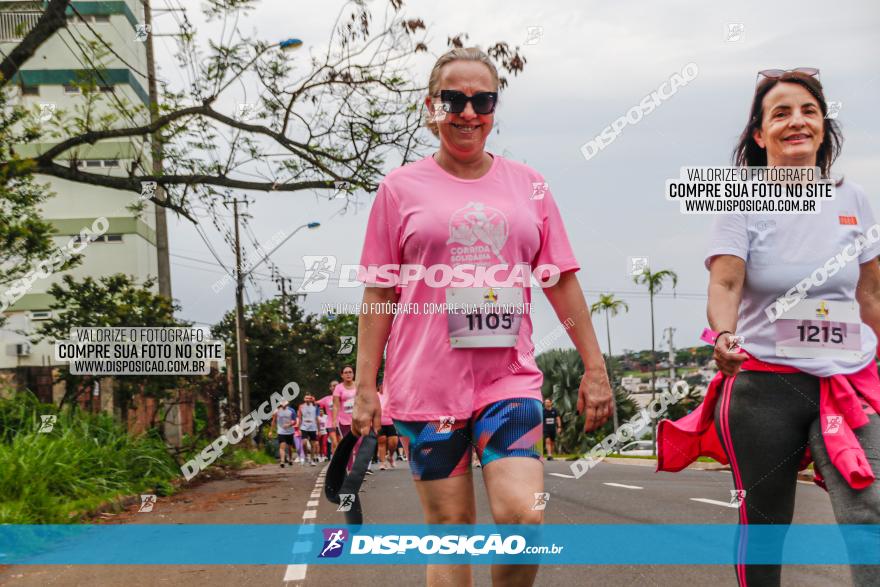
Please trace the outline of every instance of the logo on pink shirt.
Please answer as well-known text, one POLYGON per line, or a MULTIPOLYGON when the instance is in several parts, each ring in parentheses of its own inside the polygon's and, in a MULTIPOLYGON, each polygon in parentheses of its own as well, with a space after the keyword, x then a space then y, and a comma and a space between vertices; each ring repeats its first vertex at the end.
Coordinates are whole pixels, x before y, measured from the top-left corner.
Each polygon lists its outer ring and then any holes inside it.
MULTIPOLYGON (((508 238, 509 225, 505 215, 499 210, 479 202, 469 202, 466 206, 454 212, 449 222, 449 228, 450 236, 446 244, 456 243, 470 247, 481 241, 489 247, 491 251, 502 263, 507 263, 500 252, 508 238)), ((488 260, 485 255, 479 255, 473 259, 459 259, 460 261, 471 262, 488 260)), ((471 255, 459 255, 469 257, 471 255)))

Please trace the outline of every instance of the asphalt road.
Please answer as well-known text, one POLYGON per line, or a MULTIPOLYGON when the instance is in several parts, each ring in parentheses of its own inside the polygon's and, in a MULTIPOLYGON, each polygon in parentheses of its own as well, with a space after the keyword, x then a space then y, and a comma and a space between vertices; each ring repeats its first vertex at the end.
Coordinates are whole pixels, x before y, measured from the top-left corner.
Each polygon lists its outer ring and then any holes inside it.
MULTIPOLYGON (((545 464, 545 489, 551 495, 545 513, 546 524, 619 524, 634 523, 705 524, 737 523, 736 509, 728 507, 732 485, 729 472, 690 469, 674 474, 654 473, 653 462, 632 460, 624 462, 605 462, 580 479, 566 478, 570 473, 567 463, 556 461, 545 464)), ((230 587, 257 585, 340 587, 347 585, 407 586, 424 584, 424 568, 417 566, 270 565, 178 566, 24 566, 0 567, 0 584, 21 587, 90 585, 95 586, 143 587, 156 585, 230 587)), ((343 523, 342 515, 317 492, 323 467, 280 468, 269 465, 246 471, 235 478, 209 481, 171 497, 160 499, 152 513, 127 512, 110 518, 107 523, 182 524, 343 523)), ((691 585, 736 586, 732 567, 707 565, 679 566, 655 565, 561 566, 544 565, 535 585, 630 585, 669 586, 691 585)), ((368 523, 422 523, 422 514, 408 469, 400 468, 369 475, 361 492, 368 523)), ((783 574, 783 586, 843 586, 852 584, 846 566, 787 566, 783 574)), ((832 511, 826 492, 808 483, 799 482, 794 523, 834 523, 832 511)), ((491 523, 480 469, 474 470, 479 523, 491 523)), ((474 585, 490 585, 488 565, 474 565, 474 585)), ((620 548, 651 548, 651 544, 626 544, 620 548)))

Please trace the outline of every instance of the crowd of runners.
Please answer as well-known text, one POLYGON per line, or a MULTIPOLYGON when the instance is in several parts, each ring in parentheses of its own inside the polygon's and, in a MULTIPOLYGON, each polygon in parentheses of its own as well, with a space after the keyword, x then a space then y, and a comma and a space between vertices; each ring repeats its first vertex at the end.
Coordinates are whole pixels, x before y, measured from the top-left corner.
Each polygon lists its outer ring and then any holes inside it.
MULTIPOLYGON (((329 393, 318 400, 314 395, 307 394, 296 408, 286 401, 280 403, 273 414, 269 426, 269 438, 277 438, 278 448, 278 461, 281 468, 295 464, 315 466, 330 459, 339 440, 349 433, 354 392, 354 371, 350 365, 345 365, 341 372, 342 382, 334 380, 330 384, 329 393)), ((378 437, 379 443, 372 462, 378 464, 380 470, 397 468, 399 462, 407 461, 406 440, 399 442, 399 436, 391 418, 385 415, 378 437)), ((372 467, 366 473, 373 474, 372 467)))

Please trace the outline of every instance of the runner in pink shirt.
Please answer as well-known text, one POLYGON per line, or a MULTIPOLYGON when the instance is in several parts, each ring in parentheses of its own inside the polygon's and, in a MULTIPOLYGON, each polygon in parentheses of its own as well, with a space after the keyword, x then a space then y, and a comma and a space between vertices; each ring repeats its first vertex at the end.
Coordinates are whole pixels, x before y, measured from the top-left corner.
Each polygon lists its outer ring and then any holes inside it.
POLYGON ((337 441, 336 429, 333 425, 333 392, 339 383, 335 380, 330 382, 329 394, 318 400, 317 404, 324 409, 325 413, 328 417, 327 432, 327 438, 329 441, 329 454, 327 450, 323 450, 323 456, 330 458, 330 454, 334 451, 337 441))
MULTIPOLYGON (((431 114, 430 127, 441 143, 436 154, 392 171, 380 184, 369 218, 361 261, 361 279, 366 285, 358 328, 357 391, 352 430, 360 436, 381 428, 382 411, 388 412, 401 436, 410 440, 410 464, 427 523, 473 524, 477 517, 470 463, 472 447, 476 447, 496 524, 535 524, 543 522, 543 512, 534 509, 535 493, 543 493, 543 465, 539 459, 542 427, 541 373, 534 361, 530 312, 532 276, 537 280, 582 357, 587 371, 580 383, 578 407, 586 416, 586 429, 595 429, 611 416, 611 390, 587 305, 575 272, 579 269, 556 204, 543 176, 527 166, 484 151, 492 127, 499 80, 493 61, 478 48, 457 48, 440 57, 431 72, 425 105, 431 114), (383 351, 387 349, 384 378, 387 406, 382 409, 376 387, 383 351)), ((531 585, 538 566, 497 565, 492 568, 493 584, 531 585)), ((428 584, 471 584, 470 567, 428 565, 428 584)))
POLYGON ((354 369, 349 365, 345 365, 340 373, 343 381, 336 386, 333 392, 333 428, 338 430, 340 434, 340 439, 346 435, 351 428, 352 418, 356 388, 354 380, 354 369))

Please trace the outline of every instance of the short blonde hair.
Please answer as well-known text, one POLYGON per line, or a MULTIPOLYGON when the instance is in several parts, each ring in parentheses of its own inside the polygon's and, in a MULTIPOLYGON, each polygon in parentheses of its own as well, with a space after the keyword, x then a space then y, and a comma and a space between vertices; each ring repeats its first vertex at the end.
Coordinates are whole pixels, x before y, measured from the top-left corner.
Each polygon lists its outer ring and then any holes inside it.
MULTIPOLYGON (((478 47, 471 47, 465 48, 459 47, 451 50, 440 56, 435 63, 430 73, 428 85, 428 96, 433 97, 439 90, 439 84, 441 69, 446 65, 455 61, 470 61, 482 63, 487 67, 494 82, 496 91, 498 90, 499 84, 499 78, 497 70, 494 64, 486 53, 478 47)), ((437 127, 437 123, 431 121, 431 113, 426 111, 425 121, 425 125, 435 136, 439 136, 439 132, 437 127)))

